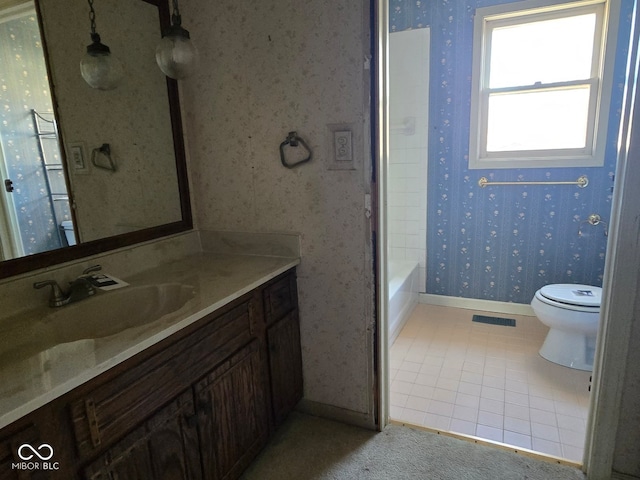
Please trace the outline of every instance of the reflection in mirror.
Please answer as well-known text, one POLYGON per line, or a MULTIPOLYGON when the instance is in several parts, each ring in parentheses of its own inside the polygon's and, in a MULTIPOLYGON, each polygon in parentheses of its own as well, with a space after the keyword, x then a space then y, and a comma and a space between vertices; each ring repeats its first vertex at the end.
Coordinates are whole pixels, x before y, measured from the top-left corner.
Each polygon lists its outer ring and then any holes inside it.
POLYGON ((3 180, 3 190, 0 196, 0 253, 2 260, 33 254, 66 246, 61 226, 68 226, 71 237, 73 235, 67 190, 58 140, 58 135, 42 45, 34 2, 27 2, 0 10, 0 153, 0 174, 3 180))
POLYGON ((66 0, 64 9, 60 8, 59 0, 39 0, 49 55, 63 138, 66 146, 80 145, 88 168, 69 169, 80 242, 84 242, 181 220, 181 215, 166 78, 156 65, 155 49, 160 37, 160 21, 157 7, 144 1, 118 0, 103 0, 95 3, 96 16, 103 41, 123 64, 125 76, 115 90, 103 91, 90 88, 80 74, 80 60, 90 42, 87 0, 66 0), (116 171, 99 167, 109 166, 108 157, 93 151, 105 144, 110 146, 110 156, 116 167, 116 171))
POLYGON ((165 77, 155 62, 155 50, 163 27, 169 24, 168 4, 160 0, 102 0, 95 5, 101 36, 124 65, 125 76, 117 89, 109 91, 94 90, 85 83, 80 74, 80 61, 91 41, 87 0, 65 0, 63 9, 57 0, 0 0, 0 107, 2 150, 0 176, 10 181, 1 193, 0 211, 1 247, 0 278, 80 257, 190 229, 192 225, 176 82, 165 77), (17 158, 28 163, 31 169, 12 172, 17 158), (16 152, 16 135, 23 135, 25 146, 16 152), (37 69, 29 63, 37 52, 41 59, 37 69), (8 77, 15 78, 18 88, 8 86, 8 77), (8 92, 17 98, 8 104, 8 92), (19 67, 9 74, 8 65, 19 67), (68 187, 70 202, 63 190, 68 187), (19 116, 24 125, 19 124, 14 116, 19 116), (50 132, 58 132, 56 142, 50 132), (37 128, 42 128, 43 135, 37 135, 37 128), (27 188, 27 180, 35 183, 27 188))

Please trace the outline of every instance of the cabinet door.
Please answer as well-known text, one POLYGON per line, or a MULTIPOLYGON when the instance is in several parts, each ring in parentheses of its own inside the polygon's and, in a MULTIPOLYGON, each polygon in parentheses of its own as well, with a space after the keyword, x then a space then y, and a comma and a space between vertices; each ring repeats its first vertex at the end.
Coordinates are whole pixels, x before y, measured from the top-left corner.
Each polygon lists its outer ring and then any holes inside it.
MULTIPOLYGON (((34 468, 36 462, 41 462, 33 456, 34 460, 25 461, 18 456, 18 450, 20 446, 26 444, 44 453, 47 450, 41 450, 40 446, 46 442, 41 441, 36 428, 32 425, 29 425, 24 428, 12 434, 0 438, 0 480, 42 480, 52 478, 52 472, 38 468, 34 468)), ((31 454, 31 450, 25 450, 26 454, 31 454)), ((55 458, 49 460, 53 463, 55 458)))
POLYGON ((303 393, 300 337, 298 316, 297 311, 293 311, 267 329, 267 334, 272 400, 273 417, 276 426, 282 423, 288 414, 301 398, 303 393))
POLYGON ((263 300, 267 325, 270 325, 281 318, 288 313, 297 308, 298 301, 297 294, 297 286, 295 273, 290 271, 277 278, 263 290, 263 300))
POLYGON ((203 478, 199 458, 199 449, 192 392, 189 390, 161 410, 139 427, 113 446, 104 454, 86 468, 84 477, 89 480, 195 480, 203 478))
POLYGON ((254 340, 214 370, 195 386, 202 459, 205 479, 213 479, 217 480, 238 478, 241 473, 266 443, 268 432, 268 421, 266 403, 264 367, 258 341, 254 340))

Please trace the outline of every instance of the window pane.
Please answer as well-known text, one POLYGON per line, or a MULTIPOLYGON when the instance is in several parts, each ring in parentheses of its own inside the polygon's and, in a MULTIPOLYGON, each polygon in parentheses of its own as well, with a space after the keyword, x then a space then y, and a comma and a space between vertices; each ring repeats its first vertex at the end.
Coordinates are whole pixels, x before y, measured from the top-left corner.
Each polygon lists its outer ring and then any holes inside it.
POLYGON ((488 109, 488 125, 487 152, 581 148, 585 148, 586 140, 590 86, 569 89, 490 95, 488 109))
POLYGON ((591 78, 591 72, 596 14, 587 14, 498 28, 493 29, 491 41, 490 78, 490 88, 533 85, 537 82, 546 83, 586 79, 591 78))

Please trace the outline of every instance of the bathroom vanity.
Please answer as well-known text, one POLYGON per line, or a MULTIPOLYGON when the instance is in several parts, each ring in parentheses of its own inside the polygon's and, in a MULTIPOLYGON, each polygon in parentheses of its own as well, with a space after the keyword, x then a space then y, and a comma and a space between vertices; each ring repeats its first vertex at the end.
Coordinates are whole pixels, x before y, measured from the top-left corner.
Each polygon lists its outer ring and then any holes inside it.
MULTIPOLYGON (((21 387, 10 377, 1 396, 13 395, 16 399, 31 397, 24 405, 2 403, 4 426, 0 432, 0 479, 214 479, 236 479, 262 448, 275 429, 302 397, 302 376, 295 264, 291 259, 200 254, 127 280, 132 286, 151 283, 161 277, 194 289, 189 299, 175 311, 145 325, 129 327, 123 332, 96 339, 75 340, 73 351, 78 352, 76 357, 66 352, 42 352, 21 360, 23 366, 36 362, 41 370, 26 377, 21 387), (47 358, 56 360, 56 366, 46 365, 47 358)), ((129 305, 132 314, 141 305, 129 305)), ((120 310, 113 309, 126 318, 126 310, 120 310)), ((82 300, 89 307, 93 299, 82 300)), ((1 373, 12 376, 5 367, 1 373)))

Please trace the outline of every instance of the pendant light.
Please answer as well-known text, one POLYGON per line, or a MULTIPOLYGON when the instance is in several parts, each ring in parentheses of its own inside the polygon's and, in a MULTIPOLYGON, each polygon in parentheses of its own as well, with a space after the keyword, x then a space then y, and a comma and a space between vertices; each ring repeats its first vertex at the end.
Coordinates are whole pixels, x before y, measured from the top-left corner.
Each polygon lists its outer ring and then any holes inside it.
POLYGON ((88 0, 90 10, 91 34, 92 44, 88 45, 85 54, 80 63, 81 74, 84 80, 93 88, 101 90, 111 90, 116 88, 123 76, 123 68, 121 62, 111 54, 109 47, 101 43, 100 37, 96 30, 95 15, 95 11, 93 7, 93 0, 88 0))
POLYGON ((173 0, 173 10, 171 22, 171 26, 163 32, 161 41, 156 48, 156 60, 159 67, 166 76, 175 79, 183 79, 190 75, 194 69, 197 61, 198 54, 195 45, 191 42, 189 32, 181 26, 181 18, 178 6, 178 0, 173 0))

